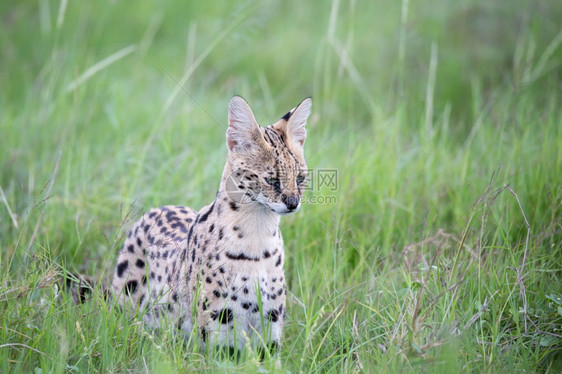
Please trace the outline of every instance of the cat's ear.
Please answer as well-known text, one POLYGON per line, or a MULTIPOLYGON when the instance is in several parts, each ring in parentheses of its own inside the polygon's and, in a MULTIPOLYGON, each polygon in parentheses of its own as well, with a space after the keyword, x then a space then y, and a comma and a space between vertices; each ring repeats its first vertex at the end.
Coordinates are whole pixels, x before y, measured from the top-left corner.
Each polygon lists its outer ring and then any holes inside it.
POLYGON ((286 131, 288 138, 296 144, 303 146, 306 139, 307 134, 306 127, 306 122, 311 112, 311 107, 312 101, 310 97, 302 101, 297 107, 287 114, 284 118, 287 122, 286 127, 286 131))
POLYGON ((226 135, 228 150, 235 152, 242 152, 250 150, 256 145, 256 140, 260 137, 258 125, 251 109, 245 100, 239 96, 234 96, 230 101, 228 113, 228 124, 229 124, 226 135))

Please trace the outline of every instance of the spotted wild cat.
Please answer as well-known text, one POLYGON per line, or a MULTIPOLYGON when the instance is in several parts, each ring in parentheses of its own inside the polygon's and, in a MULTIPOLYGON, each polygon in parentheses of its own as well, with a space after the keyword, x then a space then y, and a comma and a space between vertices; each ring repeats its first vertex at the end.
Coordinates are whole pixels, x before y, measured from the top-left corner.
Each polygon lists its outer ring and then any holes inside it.
POLYGON ((121 305, 141 309, 147 324, 160 328, 163 322, 172 323, 189 335, 195 327, 203 343, 242 349, 248 340, 256 346, 262 339, 270 346, 279 346, 286 312, 286 282, 284 272, 284 246, 279 226, 280 216, 296 212, 299 208, 307 174, 307 167, 303 152, 306 135, 305 125, 311 109, 311 99, 307 98, 275 123, 267 127, 259 127, 246 100, 236 96, 230 101, 226 139, 228 153, 219 188, 214 201, 197 212, 190 208, 181 206, 168 206, 152 209, 133 225, 119 255, 113 281, 113 291, 121 305))

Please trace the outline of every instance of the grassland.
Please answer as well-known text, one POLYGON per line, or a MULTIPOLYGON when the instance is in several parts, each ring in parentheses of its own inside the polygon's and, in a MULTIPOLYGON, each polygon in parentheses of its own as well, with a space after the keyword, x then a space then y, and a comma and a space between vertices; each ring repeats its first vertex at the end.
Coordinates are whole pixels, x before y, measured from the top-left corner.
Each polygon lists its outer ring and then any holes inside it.
POLYGON ((43 0, 0 5, 0 315, 0 372, 188 372, 198 370, 242 372, 562 372, 562 36, 562 7, 557 1, 447 1, 217 2, 160 2, 149 5, 120 1, 74 2, 43 0), (287 250, 288 312, 284 343, 278 357, 260 363, 251 351, 238 363, 209 354, 187 344, 172 331, 149 331, 138 320, 119 312, 97 292, 85 305, 75 305, 57 282, 67 271, 84 273, 108 283, 122 237, 131 223, 146 208, 172 203, 200 207, 213 200, 226 155, 224 136, 228 100, 237 93, 249 100, 261 125, 269 124, 310 94, 314 102, 305 151, 319 183, 321 173, 337 174, 336 185, 316 183, 299 213, 283 219, 282 228, 287 250))

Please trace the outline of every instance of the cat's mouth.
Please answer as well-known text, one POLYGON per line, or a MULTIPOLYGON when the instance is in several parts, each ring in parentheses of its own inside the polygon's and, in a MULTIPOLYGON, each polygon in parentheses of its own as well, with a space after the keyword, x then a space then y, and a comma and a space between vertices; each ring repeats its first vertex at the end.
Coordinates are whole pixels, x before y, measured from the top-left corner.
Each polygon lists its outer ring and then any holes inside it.
POLYGON ((272 202, 274 201, 269 200, 262 195, 257 195, 256 201, 273 212, 280 215, 288 215, 297 212, 300 208, 301 204, 300 200, 297 204, 289 204, 289 206, 281 201, 277 202, 272 202))
POLYGON ((278 214, 283 215, 289 215, 297 212, 300 208, 300 203, 296 208, 290 209, 287 208, 284 212, 277 212, 278 214))
MULTIPOLYGON (((279 209, 272 209, 274 212, 280 215, 289 215, 295 213, 299 210, 301 205, 299 201, 298 205, 289 207, 285 206, 283 206, 279 209)), ((281 204, 279 205, 283 205, 285 204, 281 204)))

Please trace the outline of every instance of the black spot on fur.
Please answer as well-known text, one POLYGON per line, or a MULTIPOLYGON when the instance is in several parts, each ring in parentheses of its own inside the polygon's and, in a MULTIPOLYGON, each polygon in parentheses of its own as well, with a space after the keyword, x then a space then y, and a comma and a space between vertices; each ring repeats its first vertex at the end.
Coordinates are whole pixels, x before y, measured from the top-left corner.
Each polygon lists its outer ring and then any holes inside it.
POLYGON ((118 263, 117 269, 117 273, 118 277, 122 277, 122 276, 124 272, 128 267, 129 264, 127 260, 126 260, 119 264, 118 263))
POLYGON ((212 233, 214 229, 215 225, 214 227, 214 222, 209 228, 209 233, 212 233))
POLYGON ((139 238, 137 238, 137 244, 140 248, 142 245, 143 244, 141 239, 139 238))
POLYGON ((132 253, 134 253, 134 246, 135 245, 131 244, 129 246, 128 244, 127 250, 132 253))
POLYGON ((231 309, 230 308, 226 308, 219 311, 214 311, 211 313, 211 317, 214 321, 218 319, 219 323, 223 324, 227 324, 233 321, 233 313, 231 309))
POLYGON ((135 264, 138 268, 144 268, 145 266, 145 262, 141 259, 140 258, 138 259, 137 260, 135 264))
POLYGON ((166 215, 167 220, 169 221, 178 220, 177 214, 175 210, 169 210, 166 215))
POLYGON ((220 298, 221 295, 219 291, 218 290, 214 290, 213 293, 213 294, 216 298, 220 298))
POLYGON ((211 284, 212 283, 212 279, 209 277, 206 278, 206 283, 211 284))
POLYGON ((138 282, 135 280, 134 280, 127 282, 125 285, 125 291, 127 295, 130 295, 135 293, 137 289, 138 285, 138 282))
POLYGON ((178 321, 176 325, 176 329, 181 330, 182 330, 182 327, 184 323, 184 318, 182 317, 181 316, 178 320, 178 321))
POLYGON ((260 261, 260 258, 258 257, 250 257, 243 253, 240 253, 235 255, 230 253, 231 252, 226 252, 226 255, 229 259, 234 260, 257 261, 255 262, 260 261))
MULTIPOLYGON (((275 131, 274 131, 270 128, 264 128, 264 133, 266 137, 266 142, 267 140, 269 144, 275 148, 277 148, 277 146, 272 137, 270 133, 270 132, 276 135, 275 131)), ((277 150, 276 149, 276 154, 278 154, 277 150)))
POLYGON ((214 201, 213 203, 209 209, 206 213, 200 216, 198 222, 205 222, 207 220, 209 216, 212 212, 214 208, 215 204, 214 201))
POLYGON ((276 267, 281 265, 282 260, 281 255, 279 255, 277 260, 275 264, 276 267))
POLYGON ((241 353, 237 348, 230 346, 223 346, 217 345, 213 347, 214 357, 219 357, 222 359, 227 359, 232 361, 233 362, 238 362, 240 361, 241 353))
POLYGON ((201 337, 203 341, 207 341, 207 332, 205 328, 203 326, 200 330, 201 337))
POLYGON ((269 258, 271 256, 270 252, 266 249, 263 254, 264 258, 269 258))
POLYGON ((194 225, 192 225, 189 231, 187 241, 189 243, 191 239, 193 233, 194 225))
POLYGON ((230 207, 233 211, 237 211, 239 210, 239 206, 233 201, 229 201, 231 202, 229 203, 230 207))
POLYGON ((278 342, 273 341, 268 343, 267 346, 261 346, 257 347, 257 352, 260 358, 260 361, 264 361, 266 357, 266 351, 268 351, 270 356, 274 355, 275 353, 278 349, 278 342))
POLYGON ((251 307, 251 303, 245 302, 243 304, 242 302, 242 307, 247 310, 251 307))
POLYGON ((219 233, 219 240, 222 240, 224 235, 223 228, 220 228, 219 233))
POLYGON ((231 295, 231 300, 236 301, 238 297, 236 296, 238 295, 231 295))

